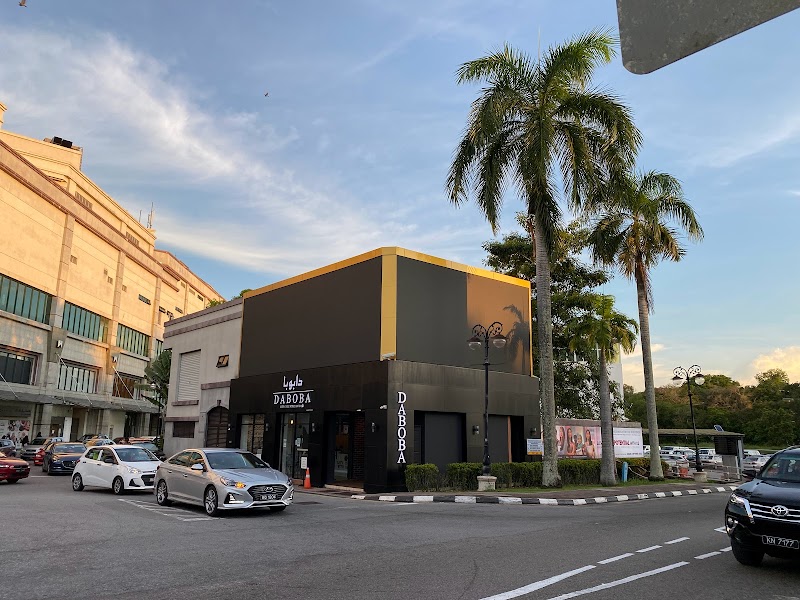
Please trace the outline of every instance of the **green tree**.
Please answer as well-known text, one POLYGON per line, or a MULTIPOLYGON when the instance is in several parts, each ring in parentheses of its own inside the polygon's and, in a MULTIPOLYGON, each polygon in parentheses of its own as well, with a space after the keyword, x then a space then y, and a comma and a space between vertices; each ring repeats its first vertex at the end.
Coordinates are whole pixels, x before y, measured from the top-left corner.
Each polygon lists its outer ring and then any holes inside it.
POLYGON ((142 392, 141 396, 153 404, 158 407, 161 420, 160 442, 163 446, 163 423, 165 409, 168 398, 171 364, 171 349, 164 350, 144 368, 146 382, 137 386, 142 392))
POLYGON ((599 173, 610 169, 617 170, 631 164, 641 139, 628 110, 615 96, 590 87, 595 67, 609 62, 614 54, 615 40, 607 33, 594 31, 547 50, 538 62, 507 45, 502 50, 463 64, 457 71, 458 83, 483 82, 487 84, 473 103, 464 134, 457 148, 446 183, 449 200, 456 205, 466 202, 472 189, 480 209, 496 233, 505 187, 510 183, 525 204, 526 226, 535 246, 537 317, 540 387, 544 457, 542 481, 544 486, 560 486, 555 435, 555 413, 550 264, 555 239, 560 228, 559 183, 563 184, 564 197, 574 206, 578 206, 592 188, 599 173))
MULTIPOLYGON (((610 281, 606 271, 587 265, 580 256, 586 245, 586 232, 580 229, 575 222, 560 232, 551 268, 551 283, 552 295, 551 308, 554 355, 554 394, 557 418, 594 419, 599 417, 599 386, 596 349, 585 343, 569 351, 570 337, 567 325, 593 307, 594 290, 610 281)), ((501 273, 535 282, 535 263, 532 258, 533 244, 529 234, 513 232, 500 239, 487 242, 483 246, 488 255, 484 262, 492 269, 501 273)), ((536 323, 536 300, 532 297, 532 311, 534 328, 536 323)), ((621 395, 615 387, 613 395, 616 402, 621 395)), ((523 223, 526 215, 521 215, 523 223)))
POLYGON ((681 186, 677 179, 667 174, 653 171, 637 175, 613 175, 594 191, 592 207, 598 214, 590 237, 594 259, 602 265, 617 267, 628 278, 636 281, 649 435, 651 449, 650 460, 650 478, 664 479, 659 455, 658 422, 654 388, 649 320, 653 307, 653 296, 649 272, 662 260, 678 261, 686 254, 678 238, 679 232, 669 224, 676 221, 692 240, 702 240, 703 232, 691 207, 684 197, 681 186))
POLYGON ((588 343, 597 350, 599 358, 599 378, 600 412, 602 447, 600 481, 602 485, 614 485, 616 481, 616 472, 614 454, 612 406, 608 373, 608 360, 614 360, 618 347, 630 354, 635 347, 638 328, 636 322, 615 310, 613 297, 605 295, 595 295, 592 310, 575 321, 570 328, 572 334, 569 348, 574 349, 588 343))

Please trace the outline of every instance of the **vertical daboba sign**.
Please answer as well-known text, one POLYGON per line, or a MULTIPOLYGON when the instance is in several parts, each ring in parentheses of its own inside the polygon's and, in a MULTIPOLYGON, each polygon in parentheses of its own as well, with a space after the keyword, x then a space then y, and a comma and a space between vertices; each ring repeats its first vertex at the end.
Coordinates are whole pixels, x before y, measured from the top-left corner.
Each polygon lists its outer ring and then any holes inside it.
POLYGON ((398 394, 398 425, 397 429, 398 447, 398 455, 397 464, 406 464, 404 453, 406 449, 406 443, 407 427, 406 429, 407 417, 405 407, 407 397, 405 392, 400 391, 398 394))

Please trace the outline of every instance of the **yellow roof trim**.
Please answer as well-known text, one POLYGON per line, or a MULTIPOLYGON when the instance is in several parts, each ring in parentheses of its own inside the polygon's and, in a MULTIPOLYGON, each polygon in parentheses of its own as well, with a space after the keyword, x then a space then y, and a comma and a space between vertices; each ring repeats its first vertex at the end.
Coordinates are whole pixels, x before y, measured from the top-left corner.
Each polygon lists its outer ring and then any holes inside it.
POLYGON ((509 276, 485 269, 466 265, 399 247, 382 247, 281 281, 248 292, 244 295, 245 299, 317 277, 376 258, 386 256, 400 256, 434 265, 459 271, 472 275, 493 279, 497 281, 530 289, 531 285, 529 281, 509 276))

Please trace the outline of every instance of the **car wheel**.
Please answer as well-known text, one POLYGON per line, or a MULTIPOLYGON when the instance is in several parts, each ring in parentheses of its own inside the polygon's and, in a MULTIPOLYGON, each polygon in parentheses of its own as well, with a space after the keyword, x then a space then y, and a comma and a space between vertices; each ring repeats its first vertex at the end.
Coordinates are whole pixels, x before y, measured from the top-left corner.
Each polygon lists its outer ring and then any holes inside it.
POLYGON ((13 484, 18 483, 19 479, 8 479, 7 481, 11 484, 13 484))
POLYGON ((288 507, 284 505, 282 506, 275 506, 269 507, 269 510, 272 512, 279 512, 283 511, 288 507))
POLYGON ((168 490, 166 482, 164 480, 160 480, 157 485, 156 490, 156 499, 158 504, 162 506, 167 506, 171 504, 171 500, 169 500, 168 495, 168 490))
POLYGON ((124 483, 120 476, 114 478, 112 482, 112 490, 115 495, 119 495, 123 494, 125 490, 124 483))
POLYGON ((73 475, 72 482, 72 489, 77 492, 77 491, 81 491, 84 489, 84 485, 80 473, 73 475))
POLYGON ((759 566, 763 559, 765 553, 761 550, 755 550, 744 547, 743 545, 734 538, 731 538, 731 546, 732 552, 737 561, 742 564, 748 566, 759 566))
POLYGON ((204 503, 203 501, 205 512, 210 516, 215 516, 219 513, 218 504, 218 498, 216 490, 213 486, 209 486, 206 490, 204 494, 204 503))

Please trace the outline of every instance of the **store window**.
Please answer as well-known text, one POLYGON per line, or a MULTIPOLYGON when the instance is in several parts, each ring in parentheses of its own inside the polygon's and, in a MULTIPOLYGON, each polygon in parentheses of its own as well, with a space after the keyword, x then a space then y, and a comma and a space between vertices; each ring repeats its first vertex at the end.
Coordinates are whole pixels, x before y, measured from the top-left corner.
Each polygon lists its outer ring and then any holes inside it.
POLYGON ((239 447, 247 450, 261 457, 263 449, 263 442, 265 415, 263 414, 240 415, 240 434, 239 447))
POLYGON ((195 430, 195 421, 177 421, 173 423, 173 437, 178 438, 193 438, 195 430))
POLYGON ((279 462, 281 471, 295 479, 303 479, 307 462, 302 460, 308 456, 310 436, 310 413, 286 413, 282 415, 281 454, 279 462))
POLYGON ((7 350, 0 349, 0 373, 5 381, 12 383, 16 383, 29 385, 33 383, 36 362, 36 358, 32 355, 22 354, 7 350))
POLYGON ((0 274, 0 310, 43 323, 48 323, 52 296, 16 280, 0 274))
POLYGON ((59 367, 58 389, 68 391, 73 391, 89 393, 94 393, 96 390, 98 371, 95 369, 62 361, 59 367))
POLYGON ((148 356, 150 337, 145 334, 123 325, 119 323, 117 334, 117 345, 121 348, 129 352, 143 356, 148 356))
POLYGON ((65 302, 63 321, 63 328, 71 332, 84 337, 102 342, 107 342, 109 322, 106 318, 73 304, 69 302, 65 302))

